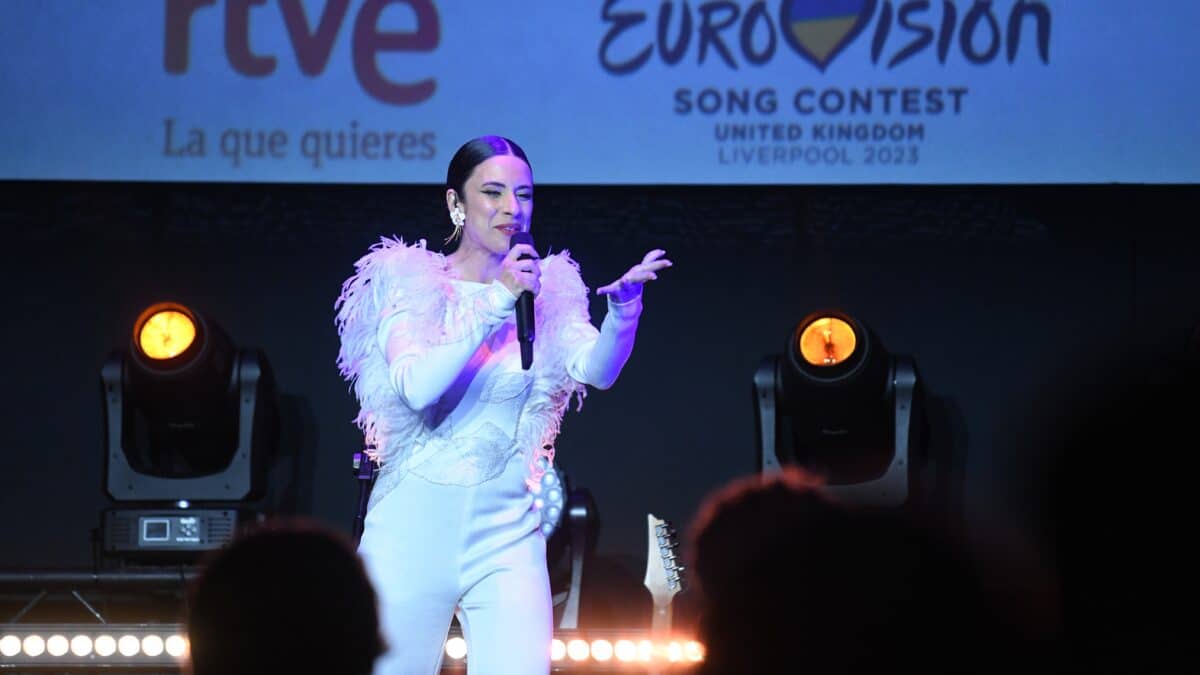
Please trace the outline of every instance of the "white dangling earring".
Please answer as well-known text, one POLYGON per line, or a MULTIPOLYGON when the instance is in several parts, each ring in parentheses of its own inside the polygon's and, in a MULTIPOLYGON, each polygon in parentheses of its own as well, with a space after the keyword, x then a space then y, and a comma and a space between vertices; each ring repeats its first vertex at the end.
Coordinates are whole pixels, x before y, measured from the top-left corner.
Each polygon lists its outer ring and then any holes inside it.
POLYGON ((465 221, 465 213, 460 209, 456 207, 451 212, 451 220, 454 226, 454 228, 445 241, 446 245, 458 238, 461 234, 465 221))

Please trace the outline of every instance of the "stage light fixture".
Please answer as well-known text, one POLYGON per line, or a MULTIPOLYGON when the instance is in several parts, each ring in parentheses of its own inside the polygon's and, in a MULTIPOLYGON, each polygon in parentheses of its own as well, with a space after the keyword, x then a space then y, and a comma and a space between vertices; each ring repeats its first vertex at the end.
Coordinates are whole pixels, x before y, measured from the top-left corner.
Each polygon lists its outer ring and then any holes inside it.
POLYGON ((145 669, 149 668, 177 670, 188 653, 187 640, 178 624, 151 625, 147 624, 89 624, 85 625, 9 624, 0 640, 0 671, 25 667, 39 669, 54 669, 60 672, 82 670, 145 669))
POLYGON ((237 348, 224 330, 196 309, 177 302, 158 302, 146 308, 135 320, 128 348, 114 351, 101 369, 106 428, 106 492, 115 505, 104 511, 104 550, 109 557, 150 563, 195 561, 202 551, 218 547, 230 539, 240 521, 277 510, 291 477, 278 465, 278 403, 273 373, 261 350, 237 348))
POLYGON ((546 473, 531 488, 534 495, 534 505, 541 515, 541 529, 547 541, 546 561, 552 588, 552 599, 556 620, 556 628, 560 630, 576 630, 579 625, 584 569, 595 548, 598 524, 594 499, 588 489, 573 487, 568 475, 556 466, 552 466, 544 459, 539 459, 540 466, 546 473))
MULTIPOLYGON (((175 671, 188 659, 189 647, 184 625, 174 623, 101 624, 62 623, 58 624, 8 624, 0 634, 0 670, 26 668, 75 672, 98 670, 142 670, 175 671)), ((685 635, 672 635, 653 640, 644 628, 579 631, 556 631, 548 647, 556 671, 627 672, 632 662, 655 663, 666 671, 704 660, 704 646, 685 635)), ((460 627, 453 626, 448 633, 443 647, 446 658, 443 666, 448 670, 460 671, 468 667, 470 655, 460 627)))
POLYGON ((889 354, 875 334, 866 325, 843 311, 826 310, 811 313, 800 321, 789 336, 783 354, 766 357, 754 374, 754 402, 758 428, 760 471, 775 471, 785 464, 796 465, 826 477, 827 491, 849 501, 895 507, 908 501, 919 466, 924 461, 924 395, 913 358, 889 354))
MULTIPOLYGON (((574 631, 556 632, 549 645, 550 657, 555 672, 630 672, 630 667, 639 662, 637 669, 645 668, 646 664, 655 664, 654 669, 664 672, 682 672, 705 659, 705 648, 701 643, 683 635, 662 636, 659 640, 651 640, 644 629, 605 629, 585 632, 574 631)), ((443 662, 443 669, 458 671, 470 668, 470 657, 460 627, 452 626, 443 647, 447 658, 443 662)))

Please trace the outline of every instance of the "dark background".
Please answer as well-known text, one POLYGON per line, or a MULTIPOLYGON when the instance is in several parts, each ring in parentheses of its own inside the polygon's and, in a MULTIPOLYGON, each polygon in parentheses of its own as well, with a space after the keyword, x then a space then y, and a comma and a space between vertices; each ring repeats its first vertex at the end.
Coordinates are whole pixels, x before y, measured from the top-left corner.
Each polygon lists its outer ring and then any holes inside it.
MULTIPOLYGON (((751 376, 764 357, 781 351, 796 321, 816 308, 838 307, 870 325, 890 352, 911 355, 939 409, 934 432, 960 456, 961 511, 978 539, 987 539, 1000 523, 1022 524, 1033 463, 1015 447, 1039 391, 1066 366, 1115 346, 1134 360, 1149 351, 1183 351, 1200 317, 1200 238, 1192 224, 1200 190, 1193 186, 637 187, 540 186, 533 229, 540 250, 570 248, 592 289, 613 280, 651 248, 664 247, 676 266, 647 288, 637 347, 614 389, 589 395, 582 413, 569 412, 558 445, 560 467, 595 496, 602 523, 594 572, 636 598, 645 566, 647 511, 685 525, 707 492, 756 468, 751 376)), ((301 510, 349 532, 358 491, 348 463, 359 444, 353 397, 337 374, 333 303, 355 260, 383 234, 427 239, 436 250, 449 229, 440 186, 255 185, 0 182, 4 302, 0 569, 90 568, 92 531, 105 504, 99 368, 112 349, 126 346, 135 316, 154 301, 174 298, 220 323, 239 345, 265 349, 285 400, 285 443, 302 459, 301 510)), ((593 321, 602 318, 603 300, 593 299, 593 321)))

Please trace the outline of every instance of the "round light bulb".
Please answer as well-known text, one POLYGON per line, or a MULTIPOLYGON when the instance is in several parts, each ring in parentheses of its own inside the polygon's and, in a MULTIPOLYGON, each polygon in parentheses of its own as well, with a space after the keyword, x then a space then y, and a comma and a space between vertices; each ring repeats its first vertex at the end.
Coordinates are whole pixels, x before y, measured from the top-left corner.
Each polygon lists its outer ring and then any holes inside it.
POLYGON ((467 650, 467 646, 465 640, 460 637, 452 637, 445 642, 445 652, 451 659, 460 660, 466 656, 467 650))
POLYGON ((138 343, 144 354, 151 359, 164 360, 173 358, 184 352, 196 339, 196 328, 191 318, 182 312, 171 310, 163 310, 153 314, 142 324, 138 338, 138 343))
POLYGON ((612 643, 607 640, 596 640, 591 643, 591 648, 592 658, 597 661, 609 661, 613 656, 614 649, 612 643))
POLYGON ((88 656, 92 653, 93 647, 93 641, 88 635, 76 635, 71 641, 70 647, 73 654, 80 657, 88 656))
POLYGON ((0 654, 10 658, 20 653, 22 646, 21 641, 16 635, 4 635, 0 640, 0 654))
POLYGON ((140 649, 140 642, 137 637, 130 635, 124 635, 117 641, 117 650, 123 655, 129 657, 137 655, 140 649))
POLYGON ((844 320, 834 317, 821 317, 808 324, 798 339, 798 345, 805 362, 815 366, 832 366, 842 362, 855 352, 857 341, 853 328, 844 320))
POLYGON ((34 657, 40 656, 45 650, 45 641, 40 635, 28 635, 22 642, 22 647, 24 652, 27 656, 34 657))
POLYGON ((566 655, 566 645, 561 639, 554 638, 551 643, 551 657, 552 661, 561 661, 566 655))
POLYGON ((177 658, 182 658, 187 654, 188 648, 187 639, 180 635, 170 635, 165 642, 165 650, 171 656, 177 658))
POLYGON ((583 661, 587 659, 589 655, 589 646, 587 642, 581 639, 575 639, 567 642, 567 654, 569 658, 575 661, 583 661))
POLYGON ((107 657, 113 655, 117 649, 117 642, 112 636, 106 635, 101 635, 96 638, 94 642, 94 649, 96 654, 103 657, 107 657))
POLYGON ((159 635, 146 635, 141 642, 141 649, 144 654, 151 657, 156 657, 162 654, 164 650, 164 641, 159 635))
POLYGON ((616 658, 620 661, 625 662, 634 661, 637 657, 637 647, 633 641, 623 639, 616 642, 614 650, 616 658))
POLYGON ((47 639, 46 650, 50 655, 57 657, 65 655, 69 650, 70 644, 67 638, 62 635, 53 635, 47 639))

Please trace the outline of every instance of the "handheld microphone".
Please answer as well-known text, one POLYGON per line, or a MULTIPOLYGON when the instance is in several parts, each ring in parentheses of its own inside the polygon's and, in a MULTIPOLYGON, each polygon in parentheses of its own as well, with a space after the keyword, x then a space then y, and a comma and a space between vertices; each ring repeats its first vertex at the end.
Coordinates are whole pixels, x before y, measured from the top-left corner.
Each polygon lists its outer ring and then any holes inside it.
MULTIPOLYGON (((521 354, 522 368, 527 371, 533 362, 533 344, 535 336, 534 298, 531 292, 525 291, 518 296, 516 303, 516 314, 517 336, 521 354)), ((517 232, 510 237, 510 249, 519 244, 534 246, 534 240, 529 232, 517 232)), ((527 254, 520 257, 520 259, 529 259, 533 257, 527 254)))

